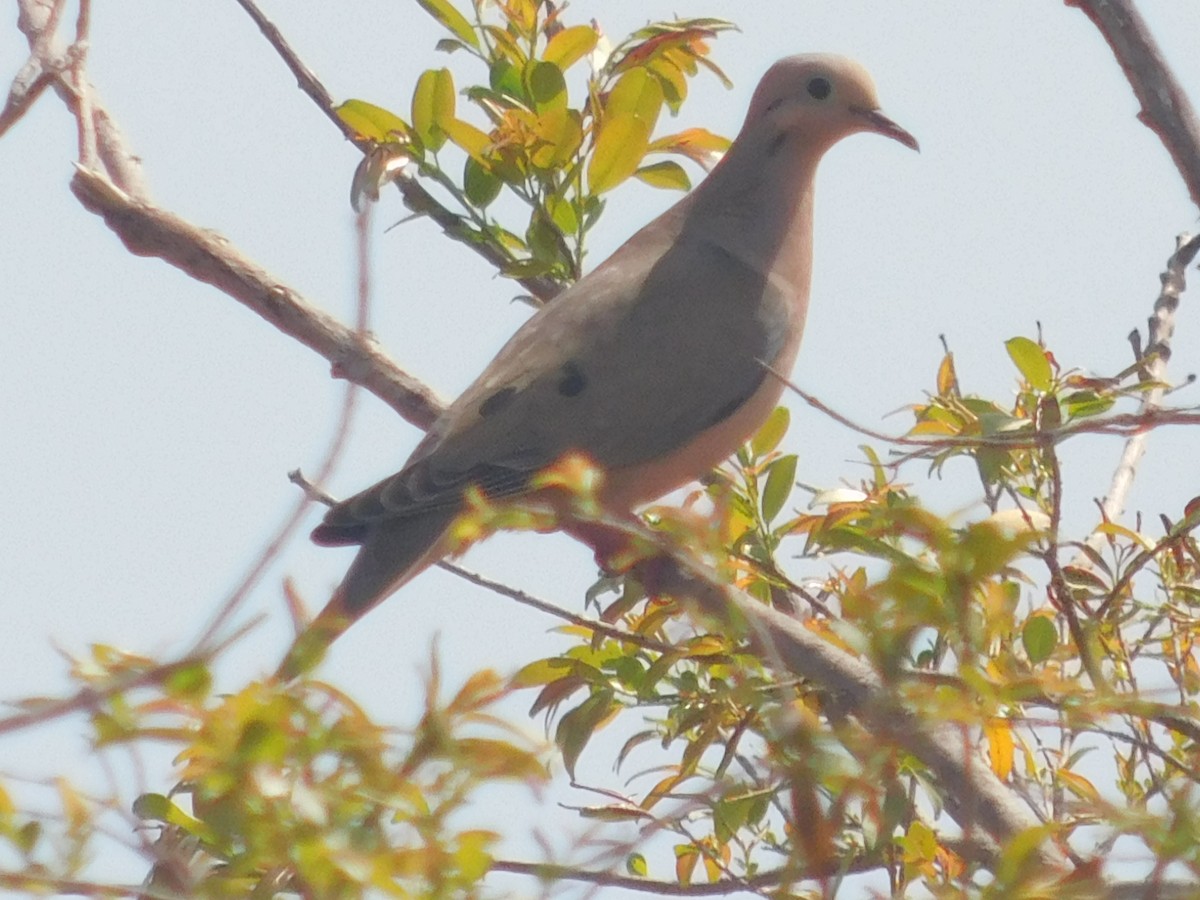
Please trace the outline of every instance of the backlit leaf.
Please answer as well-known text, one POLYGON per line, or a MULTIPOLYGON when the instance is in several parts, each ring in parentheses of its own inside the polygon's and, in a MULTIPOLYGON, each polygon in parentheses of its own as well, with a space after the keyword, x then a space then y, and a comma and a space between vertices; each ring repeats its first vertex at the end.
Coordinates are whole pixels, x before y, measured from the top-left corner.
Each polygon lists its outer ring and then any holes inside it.
POLYGON ((386 109, 361 100, 351 99, 334 108, 335 114, 361 137, 380 142, 395 141, 408 133, 408 125, 400 118, 386 109))
POLYGON ((762 491, 762 512, 764 520, 768 523, 772 522, 783 508, 794 486, 797 463, 797 455, 788 454, 774 461, 769 468, 765 486, 762 491))
POLYGON ((455 115, 455 98, 453 77, 447 68, 423 71, 417 82, 412 102, 412 116, 413 126, 424 147, 435 152, 445 143, 446 136, 441 123, 453 120, 455 115))
POLYGON ((555 65, 562 71, 569 69, 573 64, 594 50, 600 36, 593 27, 586 25, 577 25, 562 30, 549 40, 542 55, 544 60, 555 65))
POLYGON ((1043 348, 1033 341, 1024 337, 1014 337, 1004 343, 1008 353, 1025 380, 1036 390, 1047 391, 1051 389, 1053 382, 1052 368, 1043 348))
POLYGON ((788 430, 790 423, 790 411, 785 407, 780 406, 773 410, 767 420, 750 441, 750 448, 755 458, 763 457, 778 445, 788 430))
POLYGON ((639 168, 634 174, 640 180, 654 187, 684 191, 690 190, 691 182, 682 166, 672 161, 664 161, 639 168))
POLYGON ((474 126, 459 119, 455 119, 441 123, 441 128, 453 143, 477 161, 486 167, 487 163, 486 153, 492 143, 489 136, 474 126))
POLYGON ((1031 663, 1037 664, 1047 659, 1053 652, 1057 643, 1057 632, 1055 626, 1047 616, 1036 615, 1029 618, 1022 629, 1022 642, 1028 657, 1031 663))
POLYGON ((633 175, 641 163, 645 153, 651 128, 646 122, 631 113, 606 117, 597 138, 587 172, 588 189, 595 195, 611 190, 633 175))
POLYGON ((663 104, 663 91, 657 80, 642 69, 633 69, 622 75, 612 89, 604 105, 604 118, 631 115, 645 122, 647 126, 647 135, 653 131, 663 104))
POLYGON ((1014 753, 1014 744, 1010 724, 1007 720, 993 717, 986 722, 984 730, 988 744, 989 756, 993 772, 1002 781, 1006 780, 1012 772, 1014 753))
POLYGON ((533 63, 527 73, 527 94, 536 110, 540 112, 551 109, 565 109, 568 99, 565 81, 561 69, 553 63, 541 61, 533 63))
POLYGON ((418 4, 423 8, 436 20, 462 41, 475 49, 479 49, 478 37, 470 23, 448 0, 417 0, 418 4))

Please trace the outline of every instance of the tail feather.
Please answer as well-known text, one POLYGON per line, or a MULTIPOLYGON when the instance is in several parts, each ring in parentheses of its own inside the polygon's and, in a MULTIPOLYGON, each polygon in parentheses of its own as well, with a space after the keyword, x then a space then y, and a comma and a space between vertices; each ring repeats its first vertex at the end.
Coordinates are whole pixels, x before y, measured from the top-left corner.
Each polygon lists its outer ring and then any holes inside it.
POLYGON ((341 583, 326 606, 292 644, 277 671, 277 677, 288 680, 311 668, 332 642, 353 623, 412 578, 445 554, 443 537, 459 511, 453 508, 428 510, 417 516, 393 518, 371 525, 364 534, 360 549, 341 583))

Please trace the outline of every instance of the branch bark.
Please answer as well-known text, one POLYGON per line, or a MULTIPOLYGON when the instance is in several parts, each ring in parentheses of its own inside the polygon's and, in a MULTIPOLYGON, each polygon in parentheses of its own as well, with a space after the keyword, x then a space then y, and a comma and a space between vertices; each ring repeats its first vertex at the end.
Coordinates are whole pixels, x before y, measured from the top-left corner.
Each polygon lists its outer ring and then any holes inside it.
POLYGON ((361 340, 357 333, 316 307, 253 262, 216 233, 199 228, 152 203, 130 197, 100 172, 78 167, 70 188, 86 209, 100 216, 134 255, 158 257, 198 280, 212 285, 243 304, 284 333, 295 338, 330 361, 335 375, 352 381, 372 392, 415 426, 427 430, 442 409, 442 403, 427 386, 398 367, 374 342, 361 340))
MULTIPOLYGON (((1024 832, 1041 827, 1040 821, 1018 795, 1001 783, 958 725, 950 722, 933 723, 908 707, 872 666, 813 633, 795 619, 765 605, 722 581, 702 564, 665 545, 655 533, 636 522, 576 521, 563 529, 604 556, 606 548, 627 546, 630 538, 655 551, 633 568, 647 592, 689 599, 703 611, 733 629, 746 631, 754 648, 769 665, 812 681, 836 696, 842 710, 860 720, 867 729, 913 754, 929 768, 943 789, 948 809, 970 840, 981 836, 980 830, 1001 847, 1024 832)), ((1032 851, 1046 868, 1063 870, 1069 865, 1065 857, 1050 840, 1043 840, 1032 851)))
POLYGON ((1092 21, 1109 45, 1141 105, 1138 119, 1156 134, 1172 158, 1195 204, 1200 208, 1200 122, 1187 96, 1181 88, 1132 0, 1067 0, 1068 4, 1076 6, 1092 21))

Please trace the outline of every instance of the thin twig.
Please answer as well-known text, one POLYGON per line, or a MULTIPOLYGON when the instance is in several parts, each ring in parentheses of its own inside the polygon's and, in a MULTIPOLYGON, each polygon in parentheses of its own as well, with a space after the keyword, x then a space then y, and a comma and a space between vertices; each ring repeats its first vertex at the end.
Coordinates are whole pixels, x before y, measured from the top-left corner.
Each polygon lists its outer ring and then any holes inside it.
POLYGON ((1129 562, 1094 614, 1097 619, 1102 619, 1120 598, 1138 572, 1165 550, 1169 549, 1192 532, 1200 523, 1200 512, 1196 512, 1186 518, 1150 548, 1144 548, 1129 562))
MULTIPOLYGON (((306 492, 302 492, 300 498, 237 587, 223 602, 198 641, 199 646, 212 639, 241 605, 291 539, 303 521, 313 498, 306 492)), ((371 292, 370 267, 370 206, 356 217, 357 276, 355 339, 365 343, 368 328, 371 292)), ((358 385, 350 381, 346 386, 333 434, 317 472, 318 484, 327 481, 340 461, 348 442, 359 393, 358 385)))
POLYGON ((678 651, 677 647, 591 619, 572 613, 544 600, 472 572, 446 560, 437 563, 438 567, 476 585, 535 609, 618 641, 635 645, 645 649, 664 654, 670 654, 678 651))
POLYGON ((0 735, 27 728, 87 709, 93 709, 109 698, 146 686, 162 683, 175 673, 199 664, 205 664, 262 622, 261 615, 249 621, 219 642, 200 649, 196 646, 172 661, 117 677, 100 688, 86 686, 68 697, 38 703, 22 712, 0 718, 0 735))
POLYGON ((71 81, 75 94, 76 102, 75 117, 78 129, 78 155, 80 164, 93 169, 97 165, 98 151, 91 88, 87 79, 86 66, 89 37, 91 0, 79 0, 75 39, 69 50, 71 81))
MULTIPOLYGON (((868 729, 902 747, 922 761, 939 781, 946 797, 960 801, 947 809, 967 832, 979 825, 1000 845, 1040 823, 979 757, 954 722, 931 722, 907 707, 869 664, 823 639, 795 619, 767 606, 722 581, 716 574, 670 545, 639 521, 594 520, 573 522, 569 532, 596 546, 627 546, 630 538, 656 550, 633 569, 648 593, 690 599, 705 612, 728 626, 746 631, 753 648, 773 666, 813 681, 836 696, 842 708, 862 721, 868 729)), ((1059 869, 1065 862, 1057 849, 1046 841, 1035 850, 1042 864, 1059 869)))
POLYGON ((766 889, 807 880, 830 877, 842 872, 855 873, 870 871, 881 867, 882 861, 857 859, 826 871, 816 871, 809 869, 777 869, 742 878, 728 878, 715 882, 686 884, 675 881, 662 881, 603 872, 588 871, 565 865, 501 860, 493 861, 489 871, 533 876, 548 882, 573 881, 664 896, 690 897, 727 896, 732 893, 746 891, 758 892, 766 889))
POLYGON ((1135 436, 1162 426, 1200 426, 1200 412, 1193 408, 1152 408, 1141 412, 1083 419, 1054 428, 1034 431, 1031 426, 1028 430, 962 437, 949 436, 930 438, 887 434, 862 425, 830 407, 818 398, 802 389, 784 375, 766 365, 769 374, 778 379, 786 388, 812 407, 836 422, 860 434, 886 443, 917 448, 916 454, 939 452, 954 448, 973 449, 988 447, 1007 449, 1035 449, 1051 443, 1060 443, 1073 437, 1090 434, 1123 437, 1135 436))
MULTIPOLYGON (((366 153, 372 144, 362 139, 338 116, 332 96, 312 70, 302 62, 278 29, 257 6, 254 0, 236 0, 251 18, 297 80, 299 87, 336 126, 345 137, 366 153)), ((401 174, 395 180, 407 208, 434 221, 448 236, 470 248, 502 272, 510 261, 499 250, 487 242, 480 241, 462 216, 445 207, 413 177, 401 174)), ((515 278, 532 297, 544 303, 562 291, 563 285, 551 278, 540 276, 515 278)))

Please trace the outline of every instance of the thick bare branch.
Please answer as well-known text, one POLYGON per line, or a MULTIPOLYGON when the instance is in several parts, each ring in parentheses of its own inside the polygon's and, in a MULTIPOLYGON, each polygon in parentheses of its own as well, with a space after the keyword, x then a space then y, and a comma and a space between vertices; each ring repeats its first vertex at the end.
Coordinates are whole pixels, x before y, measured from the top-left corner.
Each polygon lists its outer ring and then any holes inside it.
POLYGON ((1180 87, 1142 17, 1131 0, 1068 0, 1068 5, 1078 6, 1092 21, 1108 43, 1142 107, 1138 119, 1156 134, 1171 156, 1184 181, 1195 204, 1200 207, 1200 122, 1187 96, 1180 87))
POLYGON ((105 176, 95 171, 78 168, 70 187, 85 208, 101 216, 133 254, 160 258, 196 279, 213 285, 238 300, 271 324, 330 360, 335 375, 357 383, 379 397, 412 424, 426 430, 441 411, 442 403, 428 387, 398 367, 374 342, 361 340, 355 332, 316 307, 241 254, 231 244, 216 233, 199 228, 151 203, 130 197, 105 176))
MULTIPOLYGON (((691 599, 708 615, 747 631, 756 650, 767 662, 793 674, 811 680, 833 694, 841 709, 859 719, 867 729, 908 750, 929 768, 943 789, 948 809, 969 839, 986 834, 1000 845, 1041 824, 1024 802, 1000 782, 959 725, 948 722, 933 723, 908 708, 868 663, 842 650, 806 628, 801 622, 765 605, 729 585, 694 560, 663 544, 653 532, 637 523, 591 521, 568 524, 564 530, 602 552, 605 547, 622 546, 631 536, 658 551, 635 567, 639 579, 649 592, 691 599)), ((1059 870, 1068 863, 1047 839, 1037 851, 1043 864, 1059 870)))

